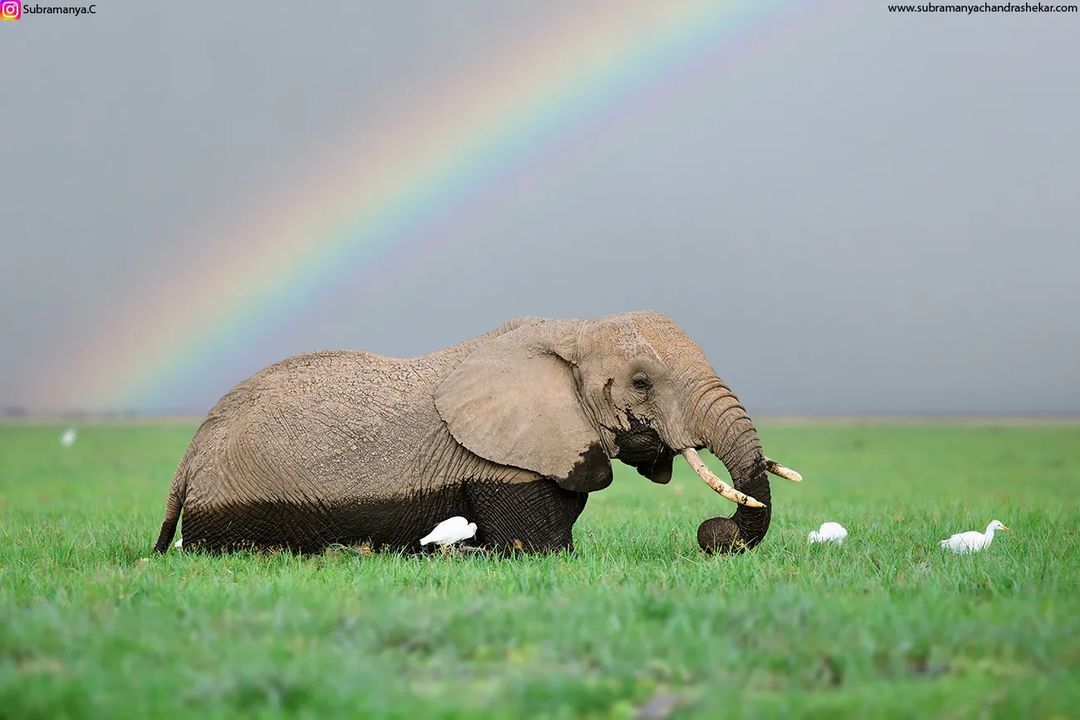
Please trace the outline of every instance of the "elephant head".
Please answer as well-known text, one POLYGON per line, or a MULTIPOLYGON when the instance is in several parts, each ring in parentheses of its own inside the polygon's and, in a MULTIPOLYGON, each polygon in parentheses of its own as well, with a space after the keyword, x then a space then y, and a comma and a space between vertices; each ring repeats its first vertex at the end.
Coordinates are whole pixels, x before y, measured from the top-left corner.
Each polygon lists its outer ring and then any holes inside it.
POLYGON ((622 460, 656 483, 668 483, 675 454, 683 454, 698 475, 719 494, 738 503, 734 516, 713 518, 702 524, 697 535, 703 550, 729 552, 753 547, 765 537, 770 521, 770 488, 766 472, 797 480, 797 474, 770 461, 762 453, 760 439, 744 408, 711 366, 698 346, 669 318, 657 312, 620 313, 592 320, 550 320, 528 318, 513 322, 474 349, 448 376, 436 392, 435 403, 452 436, 469 450, 490 461, 529 470, 553 479, 563 488, 583 493, 601 489, 612 483, 611 458, 622 460), (701 461, 696 450, 706 447, 722 461, 732 477, 734 488, 716 477, 701 461))

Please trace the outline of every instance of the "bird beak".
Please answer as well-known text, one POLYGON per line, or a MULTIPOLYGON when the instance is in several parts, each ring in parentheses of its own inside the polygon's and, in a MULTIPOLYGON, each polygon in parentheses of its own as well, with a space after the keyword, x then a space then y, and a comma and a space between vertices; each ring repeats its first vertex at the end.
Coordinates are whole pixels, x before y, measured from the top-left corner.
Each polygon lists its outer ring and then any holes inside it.
POLYGON ((1003 525, 1001 529, 1008 532, 1011 532, 1010 528, 1006 526, 1003 525))

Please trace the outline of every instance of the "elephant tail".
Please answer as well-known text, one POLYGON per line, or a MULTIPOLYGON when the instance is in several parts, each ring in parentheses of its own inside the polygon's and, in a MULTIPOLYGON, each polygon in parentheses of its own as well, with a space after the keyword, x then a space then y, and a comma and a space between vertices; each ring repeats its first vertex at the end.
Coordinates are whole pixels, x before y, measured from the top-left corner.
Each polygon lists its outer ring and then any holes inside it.
POLYGON ((188 479, 188 467, 192 453, 189 451, 182 460, 172 480, 165 510, 165 514, 158 539, 154 549, 155 553, 163 554, 168 550, 174 536, 183 506, 186 498, 188 479))

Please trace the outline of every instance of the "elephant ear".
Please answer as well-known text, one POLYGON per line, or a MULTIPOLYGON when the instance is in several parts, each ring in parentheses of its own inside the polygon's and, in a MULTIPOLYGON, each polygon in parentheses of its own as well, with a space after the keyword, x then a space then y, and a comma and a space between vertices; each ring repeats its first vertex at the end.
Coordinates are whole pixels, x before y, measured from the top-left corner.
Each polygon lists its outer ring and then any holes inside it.
POLYGON ((526 469, 555 480, 563 488, 584 493, 601 489, 612 483, 611 464, 598 436, 585 414, 579 399, 571 361, 577 334, 577 324, 566 321, 536 321, 516 328, 477 347, 451 373, 435 391, 435 405, 453 437, 467 449, 490 462, 526 469))

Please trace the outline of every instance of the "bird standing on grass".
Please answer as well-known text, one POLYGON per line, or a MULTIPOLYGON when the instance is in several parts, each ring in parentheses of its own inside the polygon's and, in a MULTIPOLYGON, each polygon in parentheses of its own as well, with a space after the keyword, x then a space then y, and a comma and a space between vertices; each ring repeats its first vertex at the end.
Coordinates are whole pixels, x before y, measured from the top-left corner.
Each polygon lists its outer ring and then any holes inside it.
POLYGON ((847 531, 841 524, 834 522, 825 522, 820 526, 819 530, 810 532, 807 539, 812 543, 831 542, 839 544, 843 542, 847 535, 847 531))
POLYGON ((991 545, 995 530, 1010 531, 1000 520, 993 520, 987 527, 984 534, 977 531, 970 531, 956 534, 945 540, 940 541, 939 545, 944 549, 960 554, 982 551, 991 545))
POLYGON ((64 447, 69 447, 74 444, 77 438, 77 431, 73 428, 69 428, 63 432, 60 438, 61 445, 64 447))
POLYGON ((474 537, 477 530, 476 524, 468 522, 466 518, 459 516, 454 516, 440 523, 426 536, 419 541, 422 546, 433 543, 444 547, 474 537))

